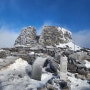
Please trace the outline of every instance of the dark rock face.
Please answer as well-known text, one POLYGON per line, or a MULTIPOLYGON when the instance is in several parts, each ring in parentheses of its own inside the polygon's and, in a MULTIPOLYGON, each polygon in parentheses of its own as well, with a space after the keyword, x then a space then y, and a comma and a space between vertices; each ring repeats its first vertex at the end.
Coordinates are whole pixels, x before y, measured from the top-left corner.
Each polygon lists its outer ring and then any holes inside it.
POLYGON ((1 50, 0 53, 0 58, 6 58, 6 52, 3 50, 1 50))
POLYGON ((29 26, 29 27, 24 28, 21 33, 18 37, 15 42, 15 45, 28 45, 29 44, 30 45, 35 44, 36 40, 36 29, 33 27, 29 26))
POLYGON ((61 89, 63 89, 67 87, 67 82, 63 81, 61 82, 59 82, 61 89))
POLYGON ((41 37, 40 35, 39 43, 44 46, 48 45, 46 46, 55 45, 55 44, 58 45, 60 43, 66 43, 70 41, 71 39, 71 32, 70 32, 67 30, 66 29, 54 26, 44 26, 42 30, 41 37))
POLYGON ((77 67, 75 65, 69 64, 68 65, 68 70, 69 68, 70 72, 75 73, 77 73, 77 67))
POLYGON ((83 75, 87 75, 87 71, 83 68, 78 68, 78 70, 77 70, 79 74, 83 75))

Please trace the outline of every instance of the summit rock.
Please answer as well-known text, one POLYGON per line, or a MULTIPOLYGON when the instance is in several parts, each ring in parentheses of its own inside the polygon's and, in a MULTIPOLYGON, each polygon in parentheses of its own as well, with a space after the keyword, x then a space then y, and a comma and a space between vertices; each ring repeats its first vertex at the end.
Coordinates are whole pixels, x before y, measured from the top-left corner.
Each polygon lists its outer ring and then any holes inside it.
POLYGON ((36 33, 36 29, 34 27, 30 26, 28 27, 27 27, 23 29, 22 30, 20 34, 17 38, 14 45, 16 46, 17 45, 22 45, 27 46, 27 45, 31 47, 38 45, 43 46, 43 47, 46 46, 55 46, 61 44, 70 42, 72 39, 71 35, 72 35, 70 31, 60 27, 56 26, 43 26, 41 34, 38 36, 36 33))
POLYGON ((28 27, 23 28, 20 34, 15 41, 15 44, 13 45, 31 45, 35 43, 36 41, 36 29, 34 27, 30 26, 28 27))
POLYGON ((58 45, 60 43, 67 43, 71 41, 72 37, 71 36, 71 32, 70 31, 60 27, 54 26, 44 26, 42 30, 41 37, 40 35, 39 43, 44 46, 49 45, 47 46, 54 45, 58 45))

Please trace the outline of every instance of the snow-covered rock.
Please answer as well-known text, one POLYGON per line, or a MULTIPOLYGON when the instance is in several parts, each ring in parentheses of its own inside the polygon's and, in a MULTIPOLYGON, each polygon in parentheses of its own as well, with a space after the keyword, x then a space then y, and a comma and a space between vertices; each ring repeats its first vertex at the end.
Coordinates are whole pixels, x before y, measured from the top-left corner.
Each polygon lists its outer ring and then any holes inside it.
POLYGON ((17 38, 15 42, 15 45, 31 45, 37 41, 35 41, 36 37, 36 29, 34 27, 30 26, 29 27, 23 28, 21 33, 20 34, 17 38))
POLYGON ((7 67, 1 69, 0 72, 0 90, 21 90, 22 87, 22 90, 29 90, 25 88, 29 87, 27 86, 30 85, 30 77, 26 74, 25 70, 26 72, 26 68, 24 67, 29 67, 29 71, 31 68, 31 66, 25 61, 19 58, 19 59, 16 60, 15 63, 11 64, 7 67))
POLYGON ((87 80, 83 80, 75 78, 74 74, 70 73, 67 74, 69 75, 68 78, 71 82, 70 84, 71 86, 71 90, 90 90, 90 86, 87 82, 87 80))
POLYGON ((57 45, 60 43, 66 43, 70 41, 71 41, 72 37, 71 39, 71 32, 63 28, 62 28, 55 26, 44 26, 42 30, 41 37, 40 35, 39 43, 44 46, 45 46, 49 45, 47 46, 54 45, 56 44, 57 45))
POLYGON ((50 73, 43 73, 41 79, 41 81, 38 81, 30 78, 30 76, 28 76, 27 71, 30 72, 31 72, 32 68, 31 65, 28 64, 27 61, 25 61, 20 58, 18 59, 16 59, 15 63, 12 64, 7 67, 0 70, 0 90, 22 90, 20 89, 24 90, 28 90, 32 89, 37 90, 38 87, 40 87, 44 86, 47 82, 48 80, 52 78, 52 74, 50 73))
POLYGON ((76 45, 71 41, 67 43, 58 43, 60 44, 56 46, 58 47, 65 48, 69 47, 68 48, 75 51, 77 50, 80 50, 81 48, 81 47, 76 45))
POLYGON ((81 48, 73 43, 72 40, 72 33, 68 30, 67 29, 56 26, 43 26, 42 31, 40 36, 37 36, 36 31, 37 30, 33 27, 31 26, 27 26, 29 27, 24 28, 20 34, 17 38, 14 45, 16 46, 14 47, 25 47, 30 46, 28 47, 32 46, 30 47, 36 47, 41 45, 42 46, 52 46, 63 47, 67 47, 67 46, 72 50, 80 50, 81 48))

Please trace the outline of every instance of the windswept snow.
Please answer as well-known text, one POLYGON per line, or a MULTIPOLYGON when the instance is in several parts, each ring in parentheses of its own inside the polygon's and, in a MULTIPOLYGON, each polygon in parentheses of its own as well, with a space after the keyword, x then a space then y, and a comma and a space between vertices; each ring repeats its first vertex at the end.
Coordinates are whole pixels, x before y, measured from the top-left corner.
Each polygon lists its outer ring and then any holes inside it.
POLYGON ((36 90, 37 87, 41 87, 41 86, 45 85, 45 84, 48 80, 52 78, 52 74, 50 73, 43 73, 42 76, 41 81, 38 81, 30 78, 30 75, 29 77, 26 70, 27 68, 30 73, 31 69, 31 65, 28 64, 27 61, 25 61, 20 58, 16 60, 15 63, 12 64, 7 67, 0 70, 0 90, 22 90, 20 89, 25 90, 31 90, 29 89, 34 88, 36 90))
POLYGON ((71 34, 72 34, 70 31, 64 28, 58 27, 58 31, 61 31, 62 29, 63 34, 67 32, 71 34))
POLYGON ((25 61, 20 58, 16 60, 15 63, 12 64, 7 67, 2 69, 1 71, 0 69, 0 90, 22 90, 20 89, 24 90, 28 90, 27 87, 28 89, 28 85, 30 85, 30 77, 26 74, 25 67, 29 67, 30 70, 31 68, 31 66, 25 61))
POLYGON ((69 74, 68 78, 71 82, 70 86, 71 84, 71 90, 90 90, 90 86, 87 82, 87 80, 83 80, 75 78, 74 74, 69 73, 69 74))
MULTIPOLYGON (((39 81, 29 78, 31 77, 27 74, 26 69, 31 70, 32 70, 31 64, 30 66, 27 62, 28 61, 25 61, 20 58, 16 60, 15 63, 12 64, 7 67, 2 69, 1 71, 0 69, 0 90, 22 90, 20 89, 25 90, 31 90, 29 89, 37 90, 36 88, 42 87, 46 84, 48 80, 52 78, 54 76, 50 73, 44 72, 42 74, 41 81, 39 81)), ((71 90, 90 90, 90 86, 87 82, 86 80, 83 80, 75 78, 74 74, 72 74, 68 72, 69 75, 68 78, 71 82, 70 84, 71 86, 71 90)), ((59 88, 58 90, 60 90, 59 88)))
POLYGON ((88 68, 90 68, 90 62, 86 60, 85 61, 86 64, 84 65, 88 68))
POLYGON ((57 45, 57 47, 66 48, 67 46, 72 50, 77 51, 75 50, 80 50, 82 48, 76 45, 72 42, 68 42, 70 43, 66 43, 57 45))
POLYGON ((16 60, 14 64, 10 65, 8 68, 12 70, 16 69, 17 70, 21 70, 19 71, 24 70, 25 72, 25 67, 30 65, 25 61, 20 58, 16 60))
POLYGON ((0 52, 5 50, 1 49, 0 48, 0 52))

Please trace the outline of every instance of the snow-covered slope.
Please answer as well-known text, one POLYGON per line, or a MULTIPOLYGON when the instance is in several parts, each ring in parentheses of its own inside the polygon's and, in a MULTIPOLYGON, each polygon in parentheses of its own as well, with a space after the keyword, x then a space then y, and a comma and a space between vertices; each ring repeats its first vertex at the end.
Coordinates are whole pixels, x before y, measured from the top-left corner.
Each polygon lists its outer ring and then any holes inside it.
POLYGON ((67 42, 69 43, 62 43, 64 44, 60 43, 59 42, 59 46, 58 44, 57 47, 61 47, 64 48, 69 47, 69 49, 76 51, 76 50, 80 50, 82 48, 76 45, 72 42, 67 42))
MULTIPOLYGON (((46 72, 42 73, 42 76, 41 81, 38 81, 30 78, 30 77, 27 73, 27 72, 31 72, 32 68, 31 65, 28 64, 27 61, 25 61, 20 58, 16 60, 15 63, 12 64, 7 67, 0 70, 0 90, 22 90, 20 89, 25 90, 31 90, 33 87, 33 90, 38 90, 35 88, 38 88, 44 86, 45 86, 46 82, 52 78, 53 77, 52 73, 46 72)), ((87 82, 86 80, 83 80, 75 78, 74 74, 70 73, 68 73, 68 79, 72 82, 70 83, 71 89, 72 90, 77 90, 75 89, 80 90, 90 90, 90 86, 87 82)), ((57 89, 58 85, 57 87, 56 82, 52 82, 54 83, 54 87, 56 87, 57 89)), ((61 90, 60 88, 56 90, 61 90)), ((56 79, 58 83, 58 81, 56 78, 55 81, 56 79)))
POLYGON ((86 60, 85 61, 85 66, 90 69, 90 62, 86 60))
POLYGON ((71 82, 71 90, 90 90, 90 86, 87 82, 87 80, 83 80, 76 78, 75 78, 74 74, 68 72, 69 75, 68 78, 71 82))
POLYGON ((50 73, 44 74, 46 73, 42 74, 42 79, 41 80, 43 81, 38 81, 30 78, 30 75, 29 77, 28 72, 31 72, 32 68, 31 69, 31 65, 28 64, 27 61, 25 61, 20 58, 16 60, 15 63, 12 64, 7 67, 1 69, 0 72, 0 90, 22 90, 20 89, 25 90, 31 90, 29 89, 34 88, 36 90, 36 88, 41 86, 44 85, 45 85, 45 84, 48 80, 52 78, 52 74, 50 73))
POLYGON ((13 45, 29 45, 35 42, 36 36, 36 30, 33 26, 29 26, 24 28, 23 28, 20 34, 15 41, 15 44, 13 45))

